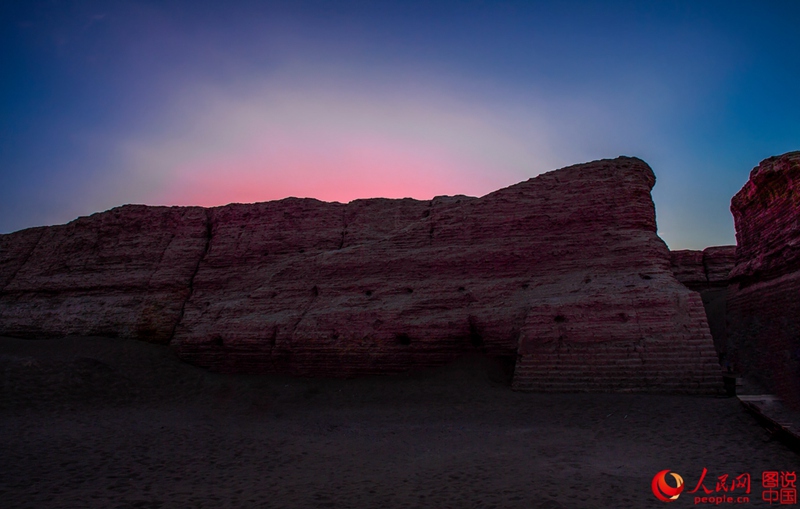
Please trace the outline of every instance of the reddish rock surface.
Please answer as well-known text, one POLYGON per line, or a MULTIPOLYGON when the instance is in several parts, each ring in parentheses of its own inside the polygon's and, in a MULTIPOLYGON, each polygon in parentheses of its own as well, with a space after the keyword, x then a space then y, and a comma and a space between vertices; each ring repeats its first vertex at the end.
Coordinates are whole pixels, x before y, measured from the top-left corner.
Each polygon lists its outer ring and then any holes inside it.
POLYGON ((66 225, 31 229, 0 236, 0 282, 6 282, 0 289, 0 328, 3 334, 22 337, 55 337, 71 334, 116 336, 164 343, 169 342, 190 289, 190 282, 206 243, 206 211, 198 207, 170 207, 126 206, 78 219, 66 225))
POLYGON ((517 389, 712 392, 721 388, 719 368, 699 295, 680 284, 671 272, 669 251, 656 234, 654 207, 649 193, 656 180, 650 168, 639 159, 622 157, 559 169, 482 197, 438 197, 430 201, 370 199, 343 204, 297 199, 208 209, 124 207, 44 230, 39 240, 30 230, 1 237, 0 276, 8 279, 0 297, 0 335, 112 334, 170 343, 184 360, 219 371, 344 377, 388 373, 441 364, 472 351, 507 359, 515 368, 513 384, 517 389))
POLYGON ((677 250, 670 253, 672 270, 676 278, 682 283, 693 290, 700 291, 716 288, 727 287, 729 280, 729 275, 735 264, 736 246, 713 246, 700 251, 696 250, 677 250))
POLYGON ((727 286, 730 279, 730 274, 736 262, 736 246, 712 246, 703 250, 703 261, 706 272, 707 279, 710 287, 723 286, 727 286))
POLYGON ((673 273, 678 281, 693 289, 698 290, 707 286, 708 281, 704 264, 703 263, 703 251, 695 250, 678 250, 670 252, 671 268, 673 273))
POLYGON ((764 160, 751 172, 749 182, 732 198, 731 209, 734 217, 738 249, 735 267, 731 273, 727 311, 729 339, 734 349, 732 359, 738 369, 757 378, 769 389, 776 391, 795 404, 800 406, 800 152, 793 152, 764 160))

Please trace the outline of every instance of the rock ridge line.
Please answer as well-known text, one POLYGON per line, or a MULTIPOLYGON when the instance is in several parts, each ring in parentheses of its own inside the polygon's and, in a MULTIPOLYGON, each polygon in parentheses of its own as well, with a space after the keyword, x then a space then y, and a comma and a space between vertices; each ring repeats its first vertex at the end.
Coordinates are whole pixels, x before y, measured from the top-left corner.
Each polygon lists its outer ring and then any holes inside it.
POLYGON ((650 193, 656 178, 649 166, 638 158, 622 157, 560 168, 481 197, 439 196, 431 200, 373 198, 342 204, 297 198, 208 208, 128 205, 43 230, 37 242, 29 229, 0 237, 0 281, 8 280, 0 295, 0 334, 25 337, 54 337, 72 334, 123 337, 168 344, 187 362, 222 372, 348 377, 392 373, 443 364, 463 355, 476 353, 497 358, 513 368, 513 387, 519 390, 591 390, 710 393, 721 388, 719 368, 700 296, 680 283, 671 270, 669 250, 656 234, 655 211, 650 193))

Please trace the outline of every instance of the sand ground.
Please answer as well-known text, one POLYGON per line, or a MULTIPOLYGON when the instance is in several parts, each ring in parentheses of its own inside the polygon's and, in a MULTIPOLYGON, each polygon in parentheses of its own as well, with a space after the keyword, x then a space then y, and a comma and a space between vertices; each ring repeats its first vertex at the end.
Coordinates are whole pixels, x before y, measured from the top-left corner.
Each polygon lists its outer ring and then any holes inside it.
MULTIPOLYGON (((718 475, 752 474, 751 503, 722 506, 767 507, 760 499, 762 470, 799 470, 800 456, 775 440, 743 411, 736 398, 618 394, 517 394, 501 382, 492 363, 473 357, 444 368, 401 376, 344 380, 218 375, 179 362, 167 348, 130 341, 101 338, 70 338, 36 341, 0 338, 0 505, 5 508, 509 508, 630 508, 665 507, 650 491, 653 474, 665 468, 683 475, 689 490, 694 489, 704 467, 708 469, 705 486, 713 490, 718 475)), ((693 496, 685 493, 668 507, 694 506, 693 496)))

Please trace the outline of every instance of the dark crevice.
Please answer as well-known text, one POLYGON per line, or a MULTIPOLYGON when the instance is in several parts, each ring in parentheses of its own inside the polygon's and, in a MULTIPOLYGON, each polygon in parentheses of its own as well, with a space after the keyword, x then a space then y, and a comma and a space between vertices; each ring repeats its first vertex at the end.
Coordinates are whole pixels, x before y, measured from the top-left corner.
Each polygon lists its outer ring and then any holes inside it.
POLYGON ((342 230, 340 242, 338 248, 339 249, 343 249, 346 233, 347 227, 346 216, 347 208, 345 205, 342 215, 342 230))
POLYGON ((13 281, 21 269, 25 266, 35 250, 38 246, 44 234, 46 227, 42 227, 40 233, 38 237, 31 248, 24 257, 24 259, 7 281, 3 285, 1 289, 0 287, 0 292, 4 291, 7 286, 13 281))
POLYGON ((311 297, 293 326, 290 334, 290 338, 294 338, 297 329, 299 325, 303 320, 307 313, 310 309, 314 302, 317 298, 319 294, 319 289, 315 284, 311 290, 311 297))
POLYGON ((211 243, 212 232, 211 209, 205 209, 206 220, 205 243, 203 251, 197 262, 191 275, 188 284, 189 290, 186 297, 182 303, 181 306, 178 317, 173 326, 170 336, 169 343, 173 342, 178 325, 181 323, 184 316, 186 305, 193 295, 194 289, 194 280, 204 259, 209 251, 211 243))
POLYGON ((477 324, 475 317, 470 315, 468 318, 469 328, 469 332, 470 342, 472 346, 478 348, 483 346, 484 342, 482 334, 477 324))
POLYGON ((706 283, 710 283, 708 270, 707 257, 705 253, 703 253, 702 262, 703 263, 704 275, 706 283))
POLYGON ((274 353, 277 341, 278 329, 278 325, 273 325, 272 331, 268 341, 269 351, 267 355, 270 363, 272 367, 273 372, 278 370, 278 366, 276 365, 274 353))
POLYGON ((279 367, 276 361, 276 357, 275 352, 277 340, 278 332, 278 326, 276 323, 272 328, 271 333, 267 340, 268 350, 266 357, 273 373, 279 371, 279 367))
POLYGON ((433 205, 433 199, 429 203, 428 215, 426 216, 429 221, 429 244, 433 245, 432 244, 434 235, 434 222, 432 213, 433 205))

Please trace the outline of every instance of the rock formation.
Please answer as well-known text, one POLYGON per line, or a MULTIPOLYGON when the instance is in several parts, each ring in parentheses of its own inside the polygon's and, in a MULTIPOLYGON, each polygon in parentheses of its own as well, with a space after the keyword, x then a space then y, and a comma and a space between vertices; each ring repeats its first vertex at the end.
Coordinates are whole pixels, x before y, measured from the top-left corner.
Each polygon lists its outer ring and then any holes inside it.
POLYGON ((680 284, 670 269, 670 253, 656 234, 655 211, 650 195, 656 177, 640 159, 622 157, 560 169, 481 197, 437 197, 430 201, 371 199, 342 204, 295 198, 249 205, 235 204, 214 208, 125 206, 59 226, 26 230, 0 238, 0 334, 38 337, 71 334, 118 336, 171 344, 183 360, 218 371, 343 377, 388 373, 442 364, 471 351, 506 359, 515 367, 513 384, 517 389, 712 392, 722 387, 719 368, 699 295, 680 284))
POLYGON ((730 273, 735 264, 736 246, 712 246, 701 251, 695 250, 677 250, 670 253, 672 270, 676 278, 690 289, 701 292, 728 287, 730 273))
POLYGON ((726 314, 727 292, 730 273, 734 266, 736 246, 713 246, 700 251, 694 250, 677 250, 671 252, 671 262, 672 270, 678 280, 689 288, 700 293, 717 353, 722 364, 726 365, 728 346, 726 323, 726 314))
POLYGON ((800 152, 793 152, 764 160, 751 172, 749 180, 732 199, 731 208, 735 223, 737 243, 736 264, 731 274, 727 310, 729 342, 733 348, 732 360, 741 371, 757 379, 768 389, 774 390, 788 400, 800 405, 800 152))
POLYGON ((207 234, 207 212, 199 207, 171 207, 124 206, 102 213, 80 218, 66 225, 31 229, 0 236, 0 283, 4 283, 0 297, 0 334, 23 337, 54 337, 72 334, 135 338, 153 342, 168 343, 180 318, 183 305, 190 292, 191 280, 205 249, 207 234))

